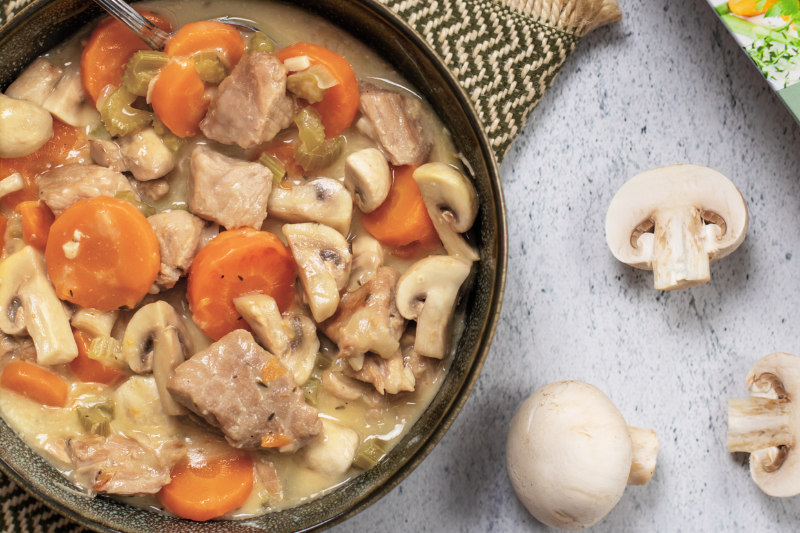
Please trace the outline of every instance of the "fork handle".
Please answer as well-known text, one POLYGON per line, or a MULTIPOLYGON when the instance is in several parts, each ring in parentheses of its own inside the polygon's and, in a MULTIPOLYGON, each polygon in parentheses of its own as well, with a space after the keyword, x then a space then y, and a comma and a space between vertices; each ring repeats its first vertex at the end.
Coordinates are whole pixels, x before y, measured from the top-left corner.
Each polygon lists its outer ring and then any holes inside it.
POLYGON ((158 51, 162 51, 170 37, 170 34, 162 30, 148 20, 136 11, 128 4, 122 0, 94 0, 111 15, 124 24, 152 49, 158 51))

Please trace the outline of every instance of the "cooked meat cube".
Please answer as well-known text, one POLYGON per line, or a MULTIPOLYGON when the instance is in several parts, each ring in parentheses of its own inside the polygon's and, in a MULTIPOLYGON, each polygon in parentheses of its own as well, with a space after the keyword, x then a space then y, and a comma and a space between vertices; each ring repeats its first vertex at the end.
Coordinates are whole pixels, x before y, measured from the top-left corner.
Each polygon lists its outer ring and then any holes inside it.
POLYGON ((113 435, 107 438, 96 436, 83 436, 70 439, 67 443, 67 448, 75 468, 73 474, 73 484, 90 494, 99 492, 111 494, 129 495, 145 493, 152 494, 157 493, 162 487, 170 482, 170 470, 185 453, 184 445, 175 439, 169 447, 169 452, 161 455, 131 439, 118 435, 113 435))
POLYGON ((157 201, 166 195, 170 189, 169 183, 164 179, 151 180, 153 181, 142 182, 136 181, 134 184, 140 194, 152 201, 157 201))
POLYGON ((215 222, 228 229, 234 229, 246 226, 259 230, 267 214, 267 205, 272 187, 272 175, 269 169, 259 163, 239 160, 225 156, 203 146, 199 146, 193 150, 191 158, 191 170, 192 178, 190 200, 191 210, 196 215, 215 222))
POLYGON ((95 197, 103 195, 113 197, 121 191, 134 191, 123 174, 97 165, 88 165, 75 163, 56 168, 37 177, 40 199, 45 202, 55 215, 59 216, 72 204, 82 199, 95 197))
POLYGON ((200 128, 207 138, 226 144, 237 144, 242 148, 247 149, 272 139, 282 129, 288 127, 292 120, 294 108, 292 100, 286 93, 287 68, 272 54, 267 52, 257 52, 244 56, 227 78, 223 80, 210 104, 205 118, 200 124, 200 128))
POLYGON ((41 107, 63 75, 63 69, 57 66, 45 58, 38 58, 20 74, 20 76, 5 90, 5 95, 10 97, 29 101, 41 107))
POLYGON ((200 240, 204 225, 203 221, 197 217, 185 211, 179 210, 174 210, 147 217, 158 239, 161 264, 159 273, 155 280, 156 284, 168 288, 173 287, 178 280, 187 270, 191 264, 199 248, 200 240))
POLYGON ((366 354, 361 370, 357 371, 345 366, 343 374, 361 381, 373 384, 376 390, 381 394, 387 393, 394 394, 404 391, 414 391, 416 380, 411 368, 405 365, 402 352, 398 349, 391 357, 385 359, 376 354, 366 354))
POLYGON ((392 92, 371 88, 361 93, 360 108, 363 115, 361 125, 365 133, 379 143, 387 157, 393 165, 420 165, 426 162, 432 145, 425 129, 425 112, 420 101, 392 92))
POLYGON ((303 446, 323 429, 316 409, 305 404, 303 393, 290 372, 285 369, 276 358, 257 344, 250 333, 244 330, 235 330, 177 367, 167 386, 174 398, 213 425, 222 429, 229 444, 237 448, 256 449, 263 447, 276 447, 282 452, 293 452, 303 446))
POLYGON ((91 159, 98 165, 117 172, 124 172, 128 170, 126 165, 122 157, 119 146, 116 142, 96 139, 90 139, 89 141, 91 159))
POLYGON ((370 351, 386 357, 390 356, 399 348, 399 341, 405 326, 405 321, 397 309, 395 301, 395 288, 401 273, 390 267, 380 267, 373 278, 356 291, 347 293, 342 296, 336 313, 321 325, 323 332, 339 346, 339 357, 358 357, 370 351))
POLYGON ((126 166, 136 179, 142 181, 149 181, 163 177, 173 169, 177 161, 177 157, 164 143, 152 126, 121 137, 118 141, 122 158, 126 166))

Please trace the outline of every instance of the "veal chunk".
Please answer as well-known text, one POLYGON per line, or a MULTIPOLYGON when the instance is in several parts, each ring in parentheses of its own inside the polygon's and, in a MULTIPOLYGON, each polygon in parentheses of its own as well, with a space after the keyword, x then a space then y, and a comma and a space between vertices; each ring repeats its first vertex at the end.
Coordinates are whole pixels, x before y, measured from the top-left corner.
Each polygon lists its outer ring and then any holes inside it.
POLYGON ((390 357, 385 359, 375 354, 370 354, 365 357, 361 370, 356 371, 349 367, 345 367, 343 374, 361 381, 373 384, 376 390, 381 394, 387 393, 394 394, 405 391, 414 392, 416 380, 412 368, 406 364, 403 354, 399 349, 390 357))
POLYGON ((380 267, 374 277, 357 290, 342 296, 336 313, 321 325, 325 334, 339 346, 339 357, 357 357, 371 351, 385 357, 391 356, 399 347, 399 341, 404 329, 405 321, 397 309, 395 299, 395 290, 400 274, 396 269, 389 267, 380 267))
POLYGON ((267 205, 272 187, 272 174, 265 166, 228 157, 200 145, 192 152, 190 165, 192 174, 190 201, 191 211, 202 218, 213 221, 228 229, 234 229, 246 226, 259 230, 267 214, 267 205))
POLYGON ((291 122, 294 110, 292 100, 286 93, 287 68, 272 54, 267 52, 255 52, 244 57, 236 66, 228 77, 222 81, 216 94, 210 104, 205 118, 200 124, 200 128, 207 138, 226 144, 236 144, 245 149, 250 148, 270 140, 282 129, 288 127, 291 122))
POLYGON ((72 204, 82 199, 104 196, 114 197, 118 193, 124 191, 132 191, 138 200, 140 198, 133 190, 123 174, 97 165, 79 164, 75 163, 56 168, 37 177, 40 199, 45 202, 55 215, 59 216, 72 204))
POLYGON ((171 288, 186 271, 191 264, 198 250, 201 236, 204 226, 203 220, 185 211, 179 210, 172 210, 148 217, 148 220, 154 231, 158 240, 161 264, 159 273, 155 280, 157 284, 166 288, 171 288))
POLYGON ((222 429, 228 442, 234 447, 246 449, 258 449, 263 446, 279 448, 280 452, 294 452, 323 430, 317 410, 305 403, 301 388, 297 386, 292 374, 284 369, 276 358, 257 345, 249 331, 235 330, 177 367, 174 376, 169 380, 168 387, 174 398, 213 425, 222 429))
POLYGON ((370 88, 360 96, 360 109, 364 117, 359 121, 365 133, 379 143, 385 154, 393 165, 420 165, 426 162, 431 148, 431 143, 425 129, 423 108, 419 100, 408 98, 392 92, 370 88))

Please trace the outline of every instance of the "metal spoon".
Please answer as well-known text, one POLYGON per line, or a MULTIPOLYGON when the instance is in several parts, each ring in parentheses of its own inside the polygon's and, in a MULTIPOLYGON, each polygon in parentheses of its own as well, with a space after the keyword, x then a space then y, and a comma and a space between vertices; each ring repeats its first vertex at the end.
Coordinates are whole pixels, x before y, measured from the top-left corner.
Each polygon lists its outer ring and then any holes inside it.
MULTIPOLYGON (((136 11, 123 0, 94 0, 112 16, 124 24, 152 49, 158 51, 162 51, 173 34, 163 31, 136 11)), ((250 31, 263 33, 257 28, 248 24, 226 17, 211 20, 243 28, 250 31)), ((275 45, 279 44, 268 35, 267 36, 275 45)))

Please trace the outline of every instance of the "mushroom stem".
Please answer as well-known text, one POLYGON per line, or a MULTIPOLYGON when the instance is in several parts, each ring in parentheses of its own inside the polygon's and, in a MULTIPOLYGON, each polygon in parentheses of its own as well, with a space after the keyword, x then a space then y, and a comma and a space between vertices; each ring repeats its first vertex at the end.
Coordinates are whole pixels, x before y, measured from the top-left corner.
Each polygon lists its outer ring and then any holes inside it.
POLYGON ((790 426, 791 408, 788 400, 783 400, 755 397, 729 400, 727 445, 729 452, 747 452, 751 453, 773 447, 794 444, 790 426))
POLYGON ((628 429, 632 444, 632 458, 631 467, 627 483, 629 485, 644 485, 650 480, 655 470, 659 443, 656 433, 651 429, 646 429, 628 426, 628 429))
POLYGON ((654 216, 655 221, 652 265, 656 290, 671 290, 687 288, 705 283, 710 280, 710 261, 705 246, 704 225, 699 208, 691 206, 660 209, 654 216))

